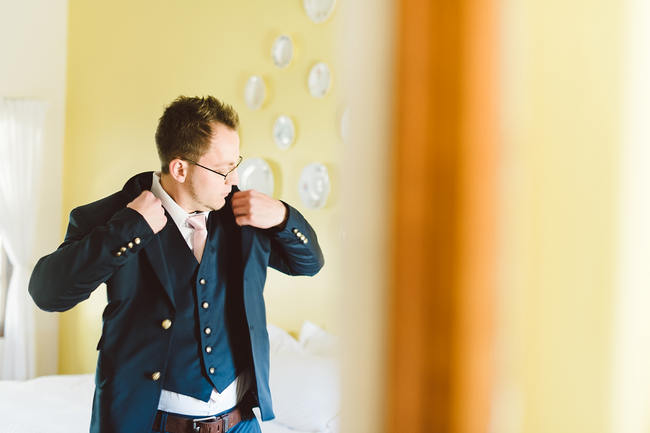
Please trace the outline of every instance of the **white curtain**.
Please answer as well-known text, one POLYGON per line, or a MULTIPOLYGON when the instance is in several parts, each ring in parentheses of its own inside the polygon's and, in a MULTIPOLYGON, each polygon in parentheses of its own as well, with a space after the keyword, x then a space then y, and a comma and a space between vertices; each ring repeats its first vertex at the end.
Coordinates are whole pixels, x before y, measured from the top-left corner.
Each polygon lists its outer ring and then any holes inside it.
POLYGON ((35 368, 34 349, 34 305, 28 293, 28 283, 34 263, 33 258, 34 238, 39 200, 38 193, 42 171, 43 133, 46 105, 43 101, 8 99, 0 99, 0 236, 8 257, 12 264, 13 269, 7 293, 4 345, 1 355, 2 367, 0 379, 22 380, 34 377, 35 368))

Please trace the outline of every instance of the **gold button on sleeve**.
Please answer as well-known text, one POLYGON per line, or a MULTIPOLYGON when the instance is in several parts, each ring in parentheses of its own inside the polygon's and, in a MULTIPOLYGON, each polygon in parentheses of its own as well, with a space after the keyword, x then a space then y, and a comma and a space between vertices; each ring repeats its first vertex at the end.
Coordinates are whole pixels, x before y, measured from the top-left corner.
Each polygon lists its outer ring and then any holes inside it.
POLYGON ((214 367, 210 367, 209 370, 210 374, 214 374, 215 373, 215 369, 214 367))
POLYGON ((172 323, 171 320, 167 319, 166 319, 162 321, 161 325, 163 329, 168 329, 170 328, 172 323))
POLYGON ((156 381, 160 379, 161 374, 158 370, 151 375, 151 379, 154 381, 156 381))
POLYGON ((206 280, 202 278, 201 278, 199 282, 201 285, 205 285, 206 284, 206 280))

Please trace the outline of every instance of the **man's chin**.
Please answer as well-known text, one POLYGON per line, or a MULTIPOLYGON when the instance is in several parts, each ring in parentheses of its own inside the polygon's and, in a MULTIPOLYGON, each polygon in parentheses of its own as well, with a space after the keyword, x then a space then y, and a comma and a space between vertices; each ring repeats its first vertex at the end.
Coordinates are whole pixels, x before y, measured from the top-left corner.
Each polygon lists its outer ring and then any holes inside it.
POLYGON ((226 203, 225 198, 222 198, 219 200, 214 204, 210 207, 210 210, 215 211, 222 209, 225 205, 226 203))

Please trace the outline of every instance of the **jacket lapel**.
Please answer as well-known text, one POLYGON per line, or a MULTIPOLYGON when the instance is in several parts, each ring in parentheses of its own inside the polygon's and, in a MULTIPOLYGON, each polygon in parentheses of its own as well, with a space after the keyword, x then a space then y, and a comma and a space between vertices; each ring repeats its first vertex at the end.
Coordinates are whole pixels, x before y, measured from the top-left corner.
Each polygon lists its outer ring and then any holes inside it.
MULTIPOLYGON (((162 243, 158 235, 155 235, 151 241, 144 247, 144 252, 151 264, 153 269, 170 301, 173 308, 175 308, 175 303, 173 293, 173 289, 170 278, 166 260, 163 252, 162 243)), ((153 172, 145 172, 137 175, 128 180, 124 186, 122 191, 125 197, 125 202, 128 203, 139 195, 145 190, 151 190, 153 178, 153 172)), ((166 213, 168 219, 167 224, 174 224, 170 216, 166 213)))
MULTIPOLYGON (((175 304, 172 285, 167 266, 167 262, 163 251, 161 239, 158 234, 145 246, 144 251, 151 264, 153 269, 164 289, 164 290, 168 297, 173 308, 175 308, 175 304)), ((170 216, 166 213, 168 220, 167 225, 174 223, 170 216)))

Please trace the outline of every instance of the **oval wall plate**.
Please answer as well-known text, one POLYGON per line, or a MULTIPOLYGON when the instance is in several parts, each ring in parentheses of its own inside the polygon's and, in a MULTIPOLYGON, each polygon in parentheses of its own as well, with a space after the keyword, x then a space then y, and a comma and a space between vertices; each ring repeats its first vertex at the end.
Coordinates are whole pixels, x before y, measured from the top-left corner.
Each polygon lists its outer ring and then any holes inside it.
POLYGON ((299 182, 299 194, 303 203, 307 208, 314 209, 322 208, 325 204, 329 195, 330 189, 330 182, 327 168, 323 164, 317 163, 313 163, 304 167, 301 174, 299 182))
POLYGON ((319 62, 311 68, 308 79, 308 87, 312 96, 319 98, 323 97, 329 91, 331 83, 331 75, 330 70, 326 63, 322 62, 319 62))
POLYGON ((316 23, 320 23, 326 21, 331 15, 334 9, 336 1, 334 0, 303 0, 303 5, 306 13, 311 20, 316 23))
POLYGON ((280 149, 285 150, 289 148, 294 141, 295 137, 295 129, 293 121, 287 116, 282 115, 277 118, 274 124, 273 131, 273 138, 275 142, 280 149))
POLYGON ((246 84, 244 92, 244 98, 247 105, 250 109, 255 110, 259 109, 262 105, 264 101, 266 94, 266 90, 264 81, 261 76, 256 75, 252 75, 249 79, 246 84))
POLYGON ((269 196, 273 196, 274 184, 274 178, 270 167, 264 159, 260 158, 250 158, 244 160, 237 169, 239 177, 239 189, 243 191, 251 189, 261 192, 269 196))
POLYGON ((292 59, 293 55, 293 45, 292 41, 289 36, 285 35, 280 35, 274 42, 271 51, 271 55, 273 62, 278 68, 283 68, 287 67, 290 63, 292 59))

